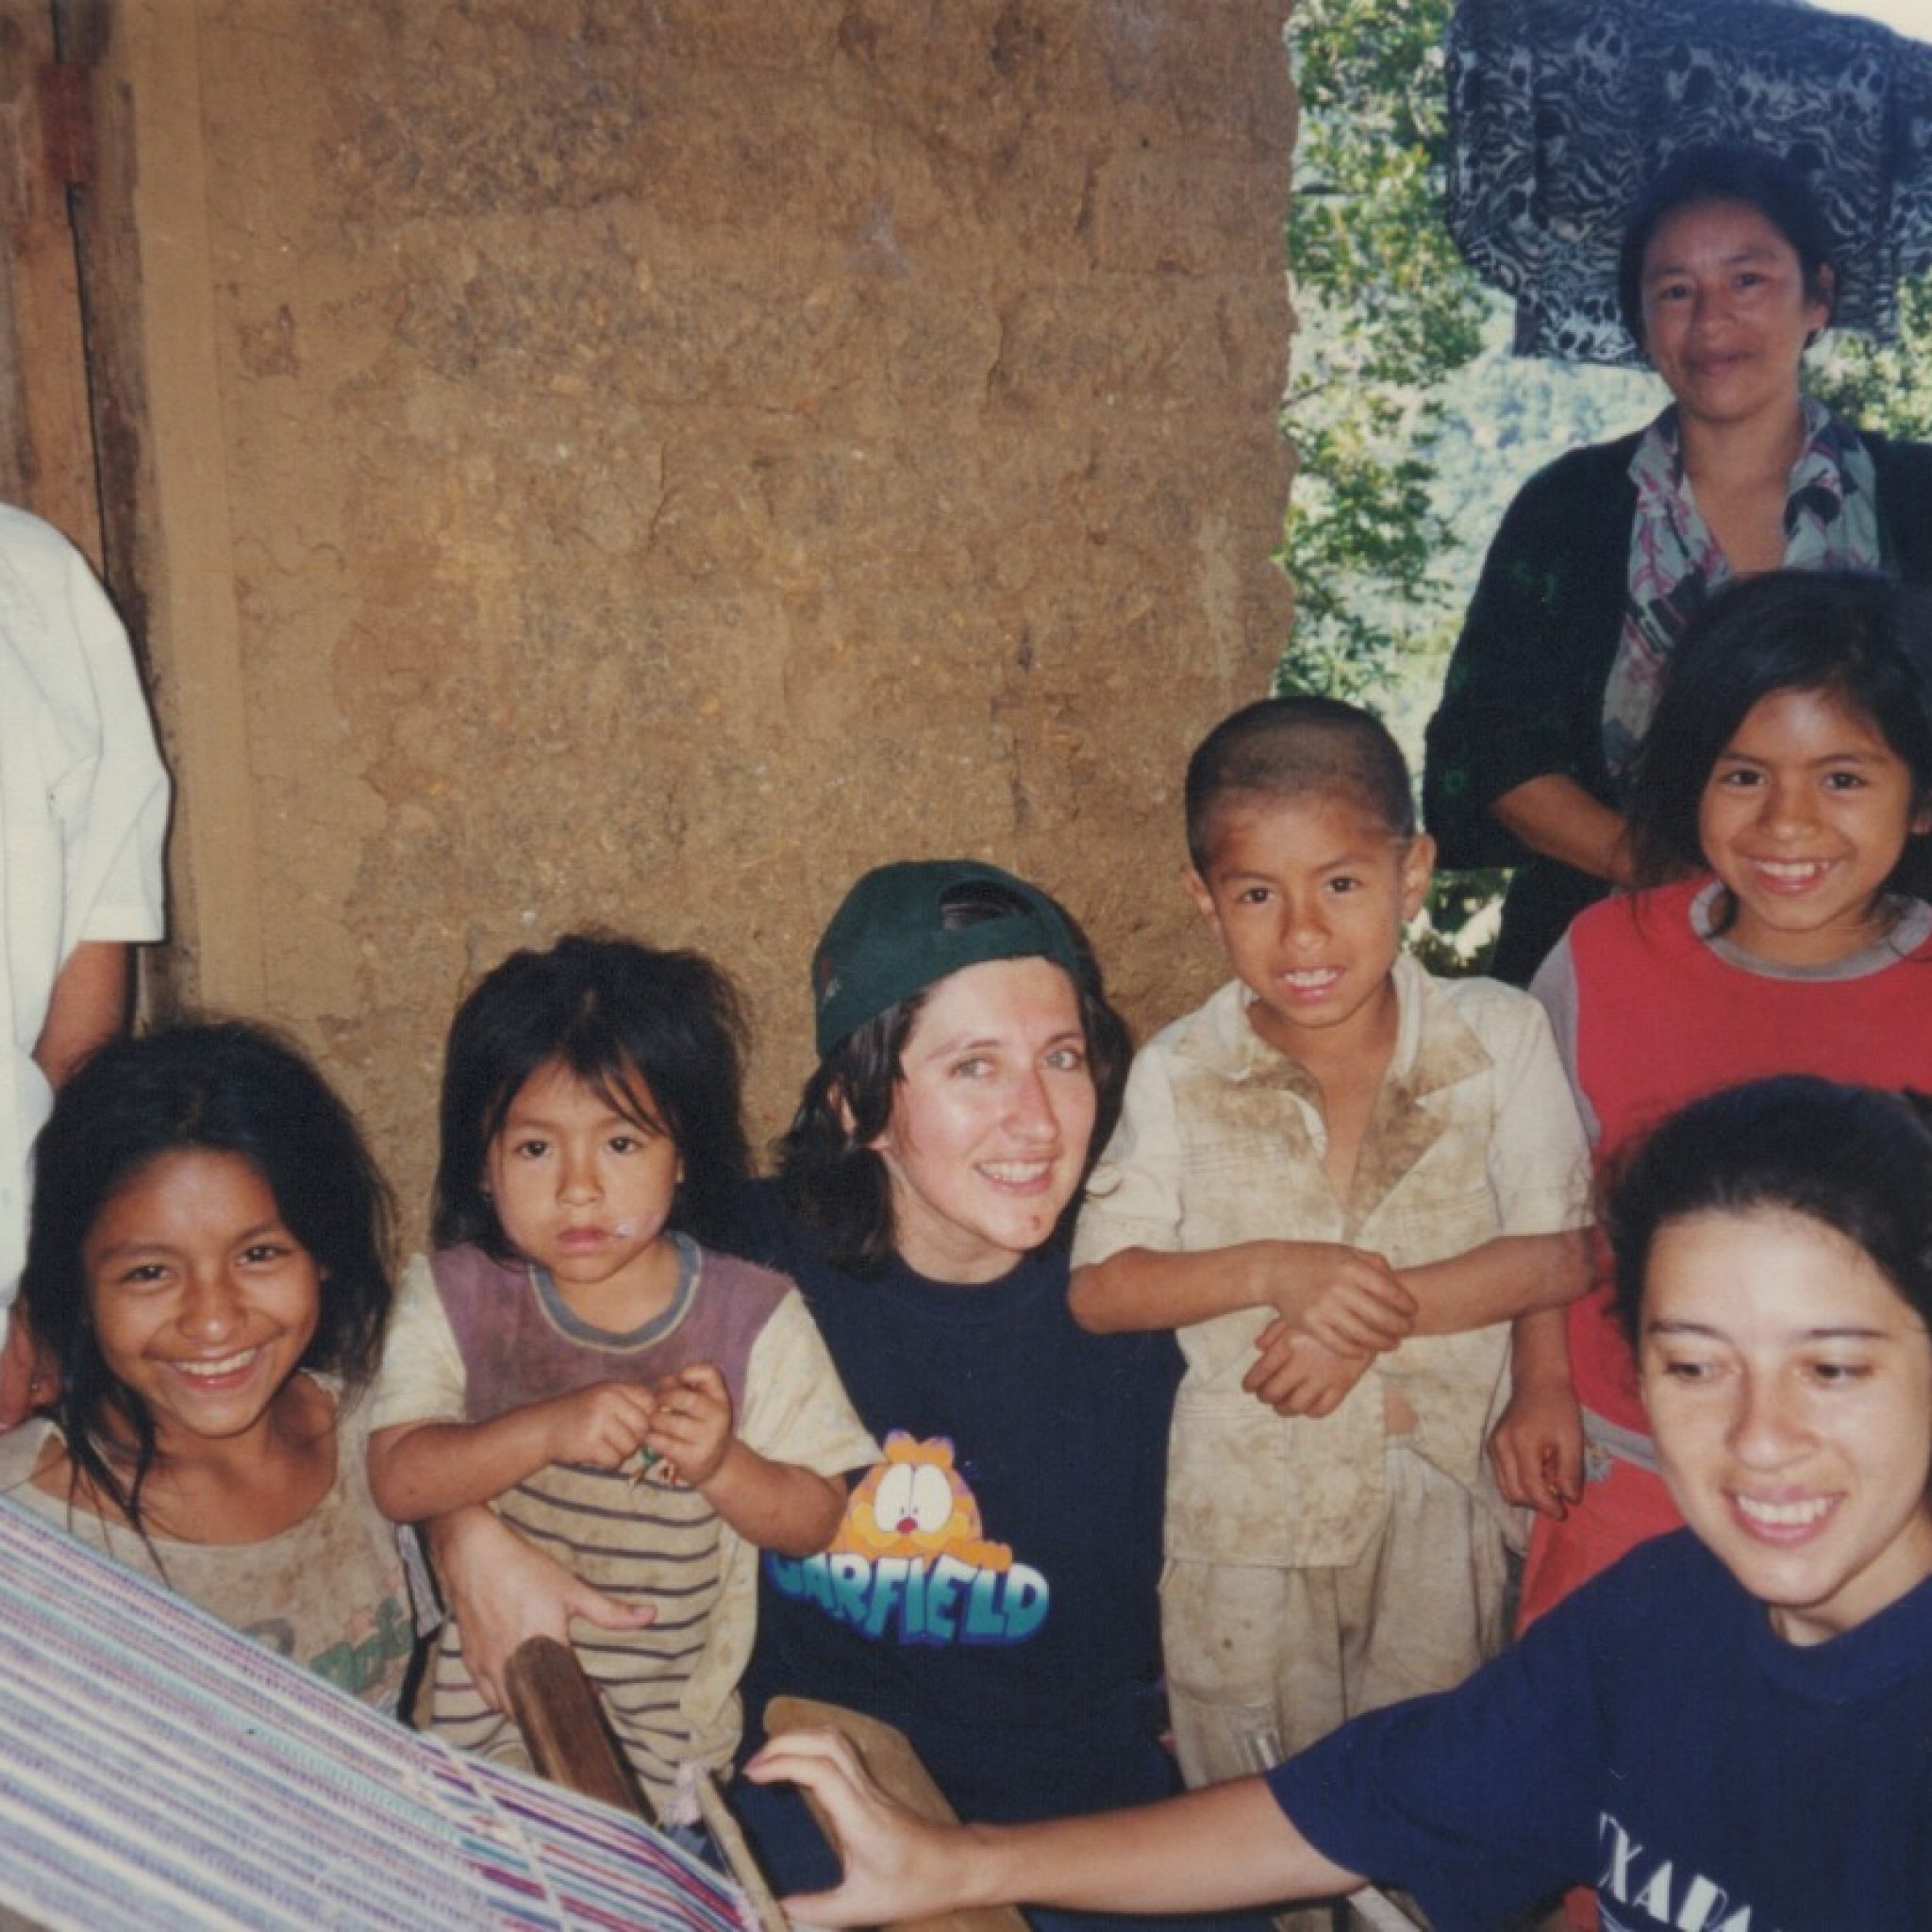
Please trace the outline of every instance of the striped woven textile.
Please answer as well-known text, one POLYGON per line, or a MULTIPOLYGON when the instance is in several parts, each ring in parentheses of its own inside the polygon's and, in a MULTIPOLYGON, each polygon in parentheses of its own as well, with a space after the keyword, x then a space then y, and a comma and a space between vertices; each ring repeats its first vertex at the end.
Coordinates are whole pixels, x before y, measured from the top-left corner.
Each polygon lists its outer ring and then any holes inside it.
POLYGON ((246 1932, 322 1932, 322 1928, 641 1928, 641 1932, 749 1932, 753 1917, 738 1890, 632 1819, 408 1732, 139 1575, 120 1568, 0 1498, 0 1905, 58 1932, 225 1927, 246 1932))

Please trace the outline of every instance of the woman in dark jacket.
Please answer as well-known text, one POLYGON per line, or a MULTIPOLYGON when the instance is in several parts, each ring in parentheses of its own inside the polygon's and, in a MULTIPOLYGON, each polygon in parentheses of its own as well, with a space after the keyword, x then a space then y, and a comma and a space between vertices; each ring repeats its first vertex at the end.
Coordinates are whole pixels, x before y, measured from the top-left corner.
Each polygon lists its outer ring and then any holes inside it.
POLYGON ((1623 243, 1618 291, 1624 321, 1672 393, 1672 405, 1641 433, 1569 453, 1528 481, 1508 510, 1488 557, 1427 738, 1424 812, 1446 864, 1516 866, 1492 971, 1524 985, 1576 912, 1627 877, 1622 803, 1670 652, 1690 613, 1727 578, 1775 568, 1878 570, 1932 582, 1932 449, 1857 431, 1801 393, 1801 355, 1829 321, 1836 287, 1830 231, 1803 176, 1773 154, 1742 146, 1686 150, 1658 174, 1632 213, 1623 243))

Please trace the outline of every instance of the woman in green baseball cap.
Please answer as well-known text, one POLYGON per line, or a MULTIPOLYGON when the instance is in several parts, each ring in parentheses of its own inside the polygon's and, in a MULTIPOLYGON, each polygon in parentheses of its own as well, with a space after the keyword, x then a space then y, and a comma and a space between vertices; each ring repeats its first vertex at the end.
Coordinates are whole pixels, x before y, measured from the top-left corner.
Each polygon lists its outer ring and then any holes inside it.
MULTIPOLYGON (((1049 894, 1000 869, 972 860, 898 862, 866 874, 846 895, 814 953, 811 979, 820 1060, 780 1150, 780 1178, 752 1189, 746 1250, 798 1281, 858 1412, 885 1449, 885 1461, 858 1479, 841 1532, 824 1557, 762 1565, 758 1641, 745 1687, 749 1744, 767 1696, 789 1691, 859 1708, 905 1729, 956 1809, 968 1820, 1026 1820, 1174 1790, 1174 1770, 1158 1740, 1158 1585, 1166 1434, 1178 1367, 1170 1336, 1089 1336, 1067 1313, 1066 1225, 1118 1109, 1129 1046, 1083 938, 1049 894)), ((734 1795, 755 1843, 782 1889, 830 1882, 837 1868, 794 1791, 739 1786, 734 1795)), ((1049 1913, 1036 1924, 1111 1923, 1049 1913)))
POLYGON ((1059 907, 1040 890, 991 865, 947 860, 897 862, 867 873, 844 898, 815 951, 811 972, 820 1061, 782 1145, 783 1196, 791 1214, 824 1236, 823 1248, 841 1266, 875 1276, 894 1252, 933 1278, 962 1282, 998 1278, 1052 1235, 1084 1181, 1102 1108, 1110 1131, 1129 1053, 1124 1026, 1103 997, 1097 969, 1059 907))

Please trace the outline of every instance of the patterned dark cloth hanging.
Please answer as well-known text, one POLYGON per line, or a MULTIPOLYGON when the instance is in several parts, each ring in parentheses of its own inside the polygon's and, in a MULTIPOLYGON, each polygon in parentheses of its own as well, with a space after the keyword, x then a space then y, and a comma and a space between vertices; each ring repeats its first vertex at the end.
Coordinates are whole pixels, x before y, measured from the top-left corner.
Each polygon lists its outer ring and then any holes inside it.
POLYGON ((1616 256, 1624 216, 1641 187, 1677 149, 1704 142, 1747 141, 1780 153, 1812 180, 1840 243, 1838 325, 1887 338, 1896 335, 1898 280, 1932 264, 1932 48, 1870 22, 1824 13, 1796 0, 1458 0, 1445 41, 1450 140, 1446 219, 1450 230, 1477 274, 1516 299, 1516 353, 1622 365, 1641 360, 1616 312, 1616 256))

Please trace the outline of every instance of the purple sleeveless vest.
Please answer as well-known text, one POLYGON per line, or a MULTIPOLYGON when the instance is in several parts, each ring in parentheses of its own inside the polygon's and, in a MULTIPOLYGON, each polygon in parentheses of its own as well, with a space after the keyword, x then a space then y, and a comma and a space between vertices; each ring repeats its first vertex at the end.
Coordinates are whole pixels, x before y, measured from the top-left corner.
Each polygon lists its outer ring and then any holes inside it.
POLYGON ((706 1249, 696 1249, 697 1274, 686 1296, 633 1342, 587 1329, 581 1337, 565 1332, 542 1303, 526 1263, 499 1263, 474 1245, 438 1251, 431 1258, 432 1275, 467 1372, 467 1421, 475 1423, 604 1380, 653 1381, 694 1363, 710 1362, 723 1374, 737 1414, 744 1409, 746 1367, 753 1344, 792 1284, 773 1271, 706 1249))

